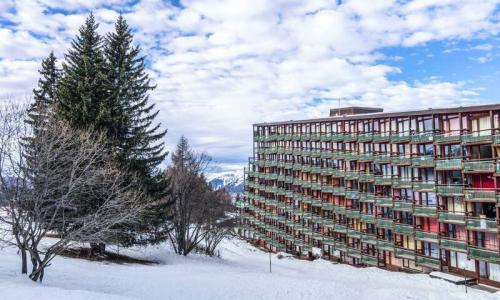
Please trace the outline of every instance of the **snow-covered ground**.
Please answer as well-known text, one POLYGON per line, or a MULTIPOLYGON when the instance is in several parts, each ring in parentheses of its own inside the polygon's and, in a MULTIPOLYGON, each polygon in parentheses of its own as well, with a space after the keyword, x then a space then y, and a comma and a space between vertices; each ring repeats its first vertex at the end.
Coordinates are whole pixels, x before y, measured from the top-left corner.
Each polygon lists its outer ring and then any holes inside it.
POLYGON ((135 299, 229 299, 234 300, 257 299, 391 299, 479 299, 483 300, 500 299, 500 293, 493 294, 471 289, 466 295, 463 286, 457 286, 439 279, 431 279, 428 275, 396 273, 374 268, 360 269, 345 265, 337 265, 321 260, 311 262, 288 258, 278 259, 276 255, 272 255, 272 273, 269 273, 269 256, 242 241, 235 239, 225 241, 220 249, 222 258, 210 258, 198 255, 180 258, 167 249, 165 245, 140 249, 121 251, 135 257, 152 259, 159 261, 159 265, 121 265, 58 257, 47 271, 45 281, 41 284, 30 282, 26 277, 19 274, 19 260, 15 250, 11 248, 0 250, 0 299, 35 299, 39 300, 72 299, 80 300, 135 299))

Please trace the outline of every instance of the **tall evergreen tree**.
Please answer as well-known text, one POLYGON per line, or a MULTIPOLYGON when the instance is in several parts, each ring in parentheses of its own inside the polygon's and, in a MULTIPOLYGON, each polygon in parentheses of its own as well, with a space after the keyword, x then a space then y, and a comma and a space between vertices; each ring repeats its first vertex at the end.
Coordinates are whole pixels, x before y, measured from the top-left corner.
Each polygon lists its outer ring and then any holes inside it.
POLYGON ((71 125, 77 128, 85 128, 92 126, 97 130, 106 129, 111 113, 104 100, 107 99, 109 93, 106 75, 107 72, 103 50, 103 39, 97 32, 98 25, 93 15, 91 13, 79 30, 79 33, 73 41, 63 64, 63 76, 60 81, 58 91, 59 105, 59 112, 62 117, 70 122, 71 125))
POLYGON ((38 131, 43 129, 48 121, 49 115, 56 101, 58 84, 61 76, 61 71, 57 66, 57 60, 52 51, 47 58, 42 61, 40 70, 39 71, 41 77, 38 82, 38 88, 33 89, 34 101, 30 106, 28 110, 26 122, 31 125, 34 135, 38 131))
MULTIPOLYGON (((145 70, 145 58, 140 55, 140 48, 133 45, 133 36, 131 30, 123 17, 119 16, 115 25, 115 31, 108 34, 105 41, 104 52, 106 62, 108 89, 110 93, 107 98, 107 105, 110 109, 111 115, 107 129, 115 156, 121 165, 141 178, 143 187, 153 201, 166 198, 169 193, 169 184, 165 176, 160 171, 158 167, 167 155, 162 140, 167 132, 160 130, 161 124, 152 124, 159 111, 149 101, 149 93, 155 88, 145 70)), ((165 223, 170 216, 168 212, 171 205, 170 201, 159 201, 150 212, 144 225, 144 229, 150 226, 160 226, 165 223)), ((157 234, 154 239, 160 238, 161 234, 157 234)))

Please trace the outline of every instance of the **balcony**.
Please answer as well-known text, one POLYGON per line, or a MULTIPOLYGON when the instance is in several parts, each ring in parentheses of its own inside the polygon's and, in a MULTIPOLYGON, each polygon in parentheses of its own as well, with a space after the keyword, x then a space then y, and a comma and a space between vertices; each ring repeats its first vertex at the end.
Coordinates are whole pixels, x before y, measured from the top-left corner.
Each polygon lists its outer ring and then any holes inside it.
POLYGON ((372 139, 373 143, 380 143, 389 142, 390 140, 390 133, 388 132, 383 132, 381 133, 374 133, 372 139))
POLYGON ((392 229, 393 227, 393 220, 391 219, 381 219, 377 218, 376 221, 376 226, 378 227, 392 229))
POLYGON ((398 234, 411 235, 413 235, 415 231, 413 225, 411 225, 400 223, 394 223, 394 232, 398 234))
POLYGON ((362 134, 358 134, 358 142, 368 142, 372 141, 373 137, 372 133, 360 133, 362 134))
POLYGON ((462 168, 462 162, 461 158, 452 158, 448 159, 440 159, 436 161, 436 165, 435 169, 438 170, 461 170, 462 168))
POLYGON ((496 191, 493 189, 466 189, 465 192, 465 199, 466 201, 475 202, 496 202, 496 191))
POLYGON ((362 255, 362 257, 361 259, 364 264, 372 266, 377 266, 378 264, 378 262, 377 257, 366 255, 362 255))
POLYGON ((463 186, 461 185, 439 185, 436 187, 436 191, 438 195, 445 196, 459 196, 463 195, 463 186))
POLYGON ((415 239, 432 243, 438 243, 439 236, 437 232, 430 232, 426 231, 416 230, 415 233, 415 239))
POLYGON ((434 135, 434 143, 439 144, 447 144, 460 143, 461 141, 461 136, 459 131, 454 131, 456 132, 450 132, 442 134, 434 135))
POLYGON ((335 250, 341 251, 343 252, 347 252, 347 248, 345 244, 341 242, 336 242, 335 245, 335 250))
POLYGON ((351 161, 358 160, 358 153, 354 152, 346 152, 344 155, 344 159, 347 160, 351 161))
POLYGON ((362 182, 370 182, 374 181, 374 174, 370 173, 360 173, 359 176, 359 181, 362 182))
POLYGON ((461 213, 447 212, 443 211, 439 211, 438 214, 438 218, 439 222, 444 223, 461 224, 465 224, 465 215, 463 212, 461 213))
POLYGON ((362 222, 374 224, 376 221, 376 219, 374 215, 373 214, 369 214, 361 213, 360 215, 360 219, 362 222))
POLYGON ((392 180, 392 184, 393 188, 412 188, 412 180, 409 178, 393 178, 392 180))
POLYGON ((392 157, 391 158, 391 163, 394 165, 411 165, 411 157, 407 156, 394 156, 392 157))
POLYGON ((493 142, 493 138, 491 134, 491 130, 483 130, 485 131, 473 132, 469 134, 464 134, 462 137, 462 144, 465 145, 478 144, 491 143, 493 142))
POLYGON ((369 152, 364 152, 366 153, 359 153, 358 156, 358 160, 361 162, 365 162, 372 161, 374 160, 374 156, 373 153, 369 152))
POLYGON ((335 142, 336 141, 340 141, 344 140, 344 134, 340 133, 336 133, 331 135, 331 140, 335 142))
POLYGON ((466 252, 467 250, 467 246, 466 241, 463 241, 441 237, 440 242, 440 247, 444 249, 455 251, 466 252))
POLYGON ((374 179, 375 184, 378 185, 392 185, 392 178, 389 176, 375 176, 374 179))
POLYGON ((435 189, 435 182, 433 181, 417 181, 413 182, 413 189, 417 191, 423 192, 424 191, 434 191, 435 189))
POLYGON ((357 199, 359 198, 359 194, 358 190, 346 190, 345 193, 345 197, 348 199, 357 199))
POLYGON ((405 202, 397 201, 393 201, 393 210, 398 211, 412 212, 413 209, 412 204, 411 202, 405 202))
POLYGON ((334 226, 333 231, 341 233, 346 233, 347 231, 347 229, 345 225, 338 224, 334 224, 334 226))
POLYGON ((382 250, 393 251, 394 251, 394 245, 392 241, 381 240, 377 240, 377 247, 382 250))
POLYGON ((435 163, 434 156, 416 156, 412 158, 412 166, 415 167, 434 167, 435 163))
POLYGON ((347 209, 346 212, 346 218, 351 218, 358 219, 360 218, 360 214, 359 210, 347 209))
POLYGON ((376 195, 375 201, 375 205, 380 206, 388 207, 392 207, 393 203, 392 199, 391 197, 377 196, 376 195))
POLYGON ((346 208, 342 206, 340 206, 334 205, 334 212, 340 214, 345 214, 346 212, 346 208))
POLYGON ((423 143, 432 143, 434 138, 434 136, 433 132, 425 132, 421 133, 417 133, 411 136, 411 142, 416 144, 423 143))
POLYGON ((352 229, 348 229, 346 234, 347 234, 348 237, 359 239, 361 238, 361 232, 357 230, 352 229))
POLYGON ((345 179, 348 180, 354 180, 359 178, 359 173, 356 171, 346 171, 345 174, 345 179))
POLYGON ((320 157, 324 159, 331 158, 333 158, 333 153, 329 151, 324 150, 326 151, 321 152, 320 157))
POLYGON ((405 132, 401 133, 395 133, 391 134, 390 138, 390 142, 393 143, 405 143, 410 141, 410 136, 409 132, 405 132))
POLYGON ((483 160, 481 161, 464 161, 463 164, 464 169, 463 170, 464 173, 494 173, 495 171, 495 165, 494 161, 490 160, 483 160))
POLYGON ((368 234, 362 234, 361 236, 361 240, 363 243, 376 244, 377 244, 377 240, 376 236, 368 234))
POLYGON ((415 263, 418 265, 427 267, 433 269, 438 270, 439 268, 439 259, 437 258, 420 255, 416 255, 415 258, 415 263))
POLYGON ((437 211, 436 207, 417 206, 414 207, 414 213, 412 213, 416 216, 429 217, 433 218, 437 218, 437 211))
POLYGON ((361 254, 360 250, 349 248, 347 250, 347 255, 352 257, 361 259, 361 254))
POLYGON ((373 156, 374 163, 381 164, 386 164, 391 162, 391 158, 389 154, 377 154, 373 156))
POLYGON ((411 249, 399 247, 395 247, 394 250, 395 257, 399 258, 403 258, 413 260, 415 260, 415 253, 414 249, 411 249))
POLYGON ((360 193, 360 202, 366 202, 371 203, 375 201, 375 195, 373 194, 364 193, 360 193))
POLYGON ((344 141, 347 142, 352 142, 357 141, 358 137, 357 133, 351 133, 349 134, 345 134, 344 137, 344 141))
POLYGON ((500 256, 498 252, 498 251, 481 248, 477 247, 469 246, 469 256, 471 259, 475 259, 483 261, 486 261, 491 263, 500 264, 500 256))
POLYGON ((466 220, 466 229, 469 230, 488 232, 497 233, 498 231, 496 220, 494 219, 471 217, 467 217, 466 220))

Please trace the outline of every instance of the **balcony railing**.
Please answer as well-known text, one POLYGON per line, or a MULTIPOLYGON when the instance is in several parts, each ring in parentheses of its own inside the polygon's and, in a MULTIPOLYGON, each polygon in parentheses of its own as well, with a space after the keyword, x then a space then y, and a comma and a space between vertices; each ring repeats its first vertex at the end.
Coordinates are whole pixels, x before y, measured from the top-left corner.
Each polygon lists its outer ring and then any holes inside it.
POLYGON ((373 214, 369 214, 361 213, 360 216, 360 220, 363 222, 368 223, 372 223, 372 224, 376 222, 376 219, 374 215, 373 214))
POLYGON ((375 155, 374 156, 374 162, 378 164, 382 164, 389 163, 391 162, 391 158, 389 154, 377 154, 375 155))
POLYGON ((376 266, 378 265, 378 261, 376 257, 371 256, 367 255, 362 255, 362 257, 361 259, 364 264, 372 266, 376 266))
POLYGON ((394 165, 410 165, 411 163, 411 157, 407 156, 395 156, 391 157, 391 163, 394 165))
POLYGON ((348 134, 345 134, 344 139, 344 141, 348 142, 352 142, 357 140, 358 138, 358 137, 357 133, 352 133, 348 134))
POLYGON ((412 157, 412 166, 415 167, 434 167, 435 163, 434 156, 415 156, 417 157, 412 157))
POLYGON ((441 159, 436 161, 436 170, 461 170, 462 168, 462 162, 461 158, 452 158, 448 159, 441 159))
POLYGON ((422 133, 417 133, 411 136, 411 142, 414 143, 432 143, 433 141, 434 136, 433 132, 424 132, 422 133))
POLYGON ((374 202, 375 200, 375 196, 374 194, 364 193, 360 193, 360 202, 374 202))
POLYGON ((428 267, 434 269, 439 269, 439 259, 437 258, 427 256, 417 255, 415 257, 415 261, 417 265, 428 267))
POLYGON ((359 176, 359 181, 362 182, 369 182, 374 181, 374 174, 370 173, 360 173, 359 176))
POLYGON ((386 197, 380 196, 382 197, 377 196, 375 199, 375 204, 378 206, 392 207, 393 203, 392 198, 390 197, 386 197))
POLYGON ((368 142, 372 141, 373 137, 372 133, 361 133, 363 134, 358 134, 358 142, 368 142))
POLYGON ((491 130, 482 130, 484 131, 479 131, 470 133, 468 134, 464 134, 462 137, 462 144, 466 145, 469 144, 491 143, 493 140, 491 133, 491 130))
POLYGON ((459 131, 455 131, 453 132, 452 132, 441 134, 434 135, 434 142, 437 144, 445 144, 460 143, 461 141, 461 136, 459 131))
POLYGON ((390 139, 391 143, 402 143, 409 142, 410 140, 410 133, 408 132, 405 132, 401 133, 395 133, 391 134, 390 139))
POLYGON ((446 223, 461 224, 465 224, 465 214, 463 213, 458 213, 442 211, 438 211, 438 216, 439 222, 446 223))
POLYGON ((415 206, 414 209, 414 215, 416 216, 420 216, 436 218, 437 216, 437 211, 436 207, 417 206, 415 206))
POLYGON ((466 189, 465 192, 465 201, 484 202, 496 202, 496 191, 493 189, 466 189))
POLYGON ((411 202, 407 202, 395 201, 393 203, 393 210, 397 211, 401 211, 412 212, 412 204, 411 202))
POLYGON ((361 236, 361 240, 363 243, 376 244, 377 244, 377 240, 376 236, 368 234, 362 234, 361 236))
POLYGON ((392 184, 393 188, 411 188, 412 186, 412 182, 411 178, 393 178, 392 180, 392 184))
POLYGON ((394 232, 399 234, 412 235, 413 235, 415 231, 413 225, 404 224, 400 223, 394 223, 394 232))
POLYGON ((441 237, 440 242, 440 244, 441 248, 442 248, 455 251, 461 251, 466 252, 467 250, 467 246, 466 241, 462 241, 454 239, 444 238, 446 237, 441 237))
POLYGON ((461 185, 438 185, 436 188, 437 193, 438 195, 447 196, 459 196, 463 195, 463 186, 461 185))
POLYGON ((377 227, 386 228, 392 229, 393 225, 393 220, 387 219, 376 219, 376 223, 377 227))
POLYGON ((464 167, 463 172, 468 173, 491 173, 495 172, 495 163, 491 160, 484 160, 480 161, 465 161, 463 164, 464 167))
POLYGON ((469 255, 471 259, 475 259, 483 261, 487 261, 491 263, 498 264, 500 264, 500 256, 498 252, 498 251, 481 248, 477 247, 469 246, 469 255))
POLYGON ((366 153, 359 153, 358 156, 358 160, 361 161, 372 161, 374 160, 374 156, 373 153, 369 152, 364 152, 366 153))
POLYGON ((390 133, 388 132, 384 132, 382 133, 374 133, 373 136, 373 142, 375 143, 388 142, 390 139, 390 133))
POLYGON ((415 233, 415 239, 417 240, 421 240, 433 243, 437 243, 439 238, 439 236, 437 232, 430 232, 426 231, 416 230, 415 233))
POLYGON ((414 249, 411 249, 399 247, 395 247, 394 250, 395 257, 402 258, 410 259, 411 260, 415 260, 415 253, 414 249))
POLYGON ((434 191, 435 189, 435 182, 433 181, 414 181, 413 184, 413 189, 417 191, 434 191))
POLYGON ((494 233, 498 232, 497 223, 495 219, 482 218, 472 217, 467 217, 466 220, 466 228, 469 230, 481 231, 490 232, 494 232, 494 233))
POLYGON ((392 183, 392 178, 389 176, 375 176, 374 179, 376 185, 391 185, 392 183))
POLYGON ((392 241, 378 240, 377 241, 377 246, 378 248, 383 250, 394 251, 394 245, 392 241))

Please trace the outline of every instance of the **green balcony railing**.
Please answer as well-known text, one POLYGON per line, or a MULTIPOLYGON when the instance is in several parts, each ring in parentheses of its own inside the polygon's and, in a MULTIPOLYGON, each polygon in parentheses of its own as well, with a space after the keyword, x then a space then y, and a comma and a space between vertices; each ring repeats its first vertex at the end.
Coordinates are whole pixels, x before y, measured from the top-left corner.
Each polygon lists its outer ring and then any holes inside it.
POLYGON ((413 209, 412 204, 411 202, 407 202, 395 201, 393 203, 393 210, 397 211, 401 211, 412 212, 413 209))
POLYGON ((409 142, 410 140, 410 136, 409 132, 405 132, 401 133, 395 133, 391 134, 390 139, 391 143, 402 143, 409 142))
POLYGON ((342 233, 346 233, 347 231, 347 229, 345 225, 338 224, 334 224, 334 226, 333 230, 336 232, 342 233))
POLYGON ((391 185, 392 183, 392 178, 389 176, 375 176, 374 179, 375 179, 374 181, 376 185, 391 185))
POLYGON ((346 190, 345 193, 345 197, 348 199, 358 199, 359 197, 359 192, 356 190, 346 190))
POLYGON ((353 161, 354 160, 358 160, 358 153, 356 152, 346 152, 344 155, 344 159, 347 160, 353 161))
POLYGON ((378 240, 377 241, 377 246, 378 248, 383 250, 394 251, 394 245, 392 241, 378 240))
POLYGON ((376 219, 374 215, 373 214, 369 214, 361 213, 360 216, 360 220, 363 222, 368 223, 372 223, 372 224, 376 222, 376 219))
POLYGON ((437 243, 439 238, 439 236, 437 232, 432 232, 416 230, 415 233, 415 238, 416 240, 420 240, 437 243))
POLYGON ((374 194, 364 193, 360 193, 360 202, 374 202, 375 200, 375 196, 374 194))
POLYGON ((359 210, 357 210, 347 209, 346 212, 346 217, 349 218, 353 218, 358 219, 360 218, 360 214, 359 210))
POLYGON ((435 161, 434 156, 417 156, 412 158, 412 166, 415 167, 434 167, 435 163, 435 161))
POLYGON ((483 231, 490 232, 498 232, 498 229, 497 224, 495 219, 481 218, 471 217, 467 217, 466 220, 466 228, 469 230, 483 231))
POLYGON ((359 178, 359 172, 355 171, 346 171, 345 174, 345 179, 348 180, 354 180, 359 178))
POLYGON ((368 234, 362 234, 361 237, 361 241, 365 243, 373 244, 377 244, 377 240, 376 236, 368 234))
POLYGON ((391 157, 391 163, 395 165, 410 165, 411 163, 411 158, 408 156, 395 156, 391 157))
POLYGON ((415 253, 414 249, 411 249, 399 247, 395 247, 394 250, 395 257, 402 258, 410 259, 411 260, 415 260, 415 253))
POLYGON ((357 230, 353 229, 347 229, 347 231, 346 235, 349 237, 360 239, 361 237, 361 232, 357 230))
POLYGON ((462 137, 462 144, 466 145, 467 144, 493 143, 493 138, 490 130, 486 130, 484 131, 475 132, 468 134, 464 134, 462 137))
POLYGON ((466 189, 465 192, 465 201, 484 202, 496 202, 496 191, 493 189, 466 189))
POLYGON ((361 161, 372 161, 374 160, 374 156, 373 153, 369 152, 365 152, 363 153, 359 153, 358 156, 358 160, 361 161))
POLYGON ((331 140, 334 141, 340 141, 344 140, 344 134, 340 133, 336 133, 331 135, 331 140))
POLYGON ((443 144, 460 143, 461 141, 461 136, 459 131, 454 131, 456 132, 451 132, 447 133, 434 135, 434 142, 437 144, 443 144))
POLYGON ((331 141, 331 134, 329 133, 324 133, 320 134, 320 141, 324 142, 328 142, 331 141))
POLYGON ((378 197, 378 195, 375 199, 375 204, 378 206, 384 206, 388 207, 393 205, 393 202, 391 197, 378 197))
POLYGON ((404 224, 400 223, 394 223, 394 232, 399 234, 412 235, 413 235, 415 231, 413 225, 404 224))
POLYGON ((378 265, 378 261, 376 257, 367 255, 362 255, 362 257, 361 259, 364 264, 371 266, 376 266, 378 265))
POLYGON ((384 132, 382 133, 374 133, 373 136, 372 141, 375 143, 388 142, 390 139, 390 133, 388 132, 384 132))
POLYGON ((484 160, 480 161, 464 161, 463 163, 463 167, 464 167, 463 171, 471 173, 472 172, 477 173, 481 172, 482 173, 491 173, 495 172, 495 168, 496 164, 491 160, 484 160))
POLYGON ((439 185, 437 186, 436 187, 436 191, 438 195, 447 196, 458 196, 463 195, 464 190, 462 185, 439 185))
POLYGON ((391 162, 391 158, 389 154, 377 154, 375 155, 374 156, 374 163, 380 164, 384 164, 389 163, 391 162))
POLYGON ((414 181, 413 184, 413 189, 417 191, 434 191, 435 189, 435 182, 433 181, 414 181))
POLYGON ((346 212, 346 208, 342 206, 340 206, 334 205, 334 212, 340 214, 345 214, 346 212))
POLYGON ((356 249, 348 248, 347 251, 347 255, 352 257, 361 259, 361 251, 356 249))
POLYGON ((455 251, 463 251, 463 252, 467 251, 467 246, 466 241, 461 241, 453 239, 449 239, 441 237, 440 242, 440 244, 441 248, 442 248, 455 251))
POLYGON ((487 261, 491 263, 498 264, 500 264, 500 256, 498 251, 481 248, 477 247, 469 246, 469 256, 471 259, 475 259, 483 261, 487 261))
POLYGON ((432 143, 434 139, 434 135, 433 132, 425 132, 423 133, 418 133, 411 136, 411 142, 414 143, 432 143))
POLYGON ((341 251, 343 252, 347 252, 347 248, 345 244, 341 242, 336 242, 335 245, 335 250, 341 251))
POLYGON ((333 210, 334 206, 333 203, 328 203, 322 202, 321 204, 321 208, 324 210, 333 210))
POLYGON ((359 176, 359 181, 362 182, 369 182, 374 181, 374 174, 370 173, 360 173, 359 176))
POLYGON ((438 220, 443 223, 466 224, 465 223, 465 215, 463 212, 461 213, 448 212, 444 211, 439 211, 438 214, 438 220))
POLYGON ((417 265, 428 267, 436 270, 439 269, 439 259, 437 258, 430 257, 426 256, 416 255, 415 257, 415 261, 417 265))
POLYGON ((411 178, 393 178, 392 180, 392 184, 393 188, 411 188, 412 186, 412 182, 411 178))
POLYGON ((419 216, 429 217, 433 218, 437 218, 437 211, 436 207, 417 206, 415 206, 414 209, 414 215, 419 216))
POLYGON ((358 134, 358 142, 368 142, 372 141, 373 137, 373 134, 371 133, 360 133, 362 134, 358 134))
POLYGON ((358 137, 357 133, 352 133, 348 134, 345 134, 344 137, 344 141, 348 142, 352 142, 357 140, 358 138, 358 137))
POLYGON ((458 170, 462 169, 462 160, 459 158, 455 158, 451 159, 441 159, 436 161, 436 170, 458 170))
POLYGON ((393 225, 394 225, 393 220, 387 219, 378 219, 377 217, 376 221, 376 225, 377 227, 386 228, 392 229, 393 225))

